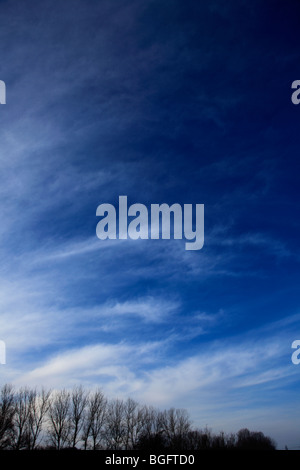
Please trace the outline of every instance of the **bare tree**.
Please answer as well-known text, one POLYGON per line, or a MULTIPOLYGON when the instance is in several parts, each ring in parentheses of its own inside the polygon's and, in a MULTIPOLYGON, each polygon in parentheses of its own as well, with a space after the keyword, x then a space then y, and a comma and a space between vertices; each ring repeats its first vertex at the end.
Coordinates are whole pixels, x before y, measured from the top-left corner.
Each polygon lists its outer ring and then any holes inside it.
POLYGON ((163 431, 168 439, 172 439, 176 437, 180 437, 187 434, 190 429, 191 425, 189 417, 187 411, 183 409, 176 409, 172 408, 161 413, 160 412, 161 426, 163 431))
POLYGON ((58 450, 64 447, 68 441, 70 428, 70 418, 69 414, 70 410, 70 393, 65 390, 60 391, 55 393, 51 402, 49 409, 49 421, 48 434, 51 444, 58 450))
POLYGON ((85 414, 84 422, 83 427, 82 439, 84 443, 84 449, 86 450, 89 445, 89 440, 91 440, 91 445, 90 447, 94 450, 102 448, 103 433, 106 416, 107 401, 104 395, 100 389, 96 389, 88 398, 85 414))
POLYGON ((125 450, 133 449, 137 444, 139 438, 143 431, 146 420, 146 411, 145 407, 141 407, 137 402, 130 398, 124 403, 124 437, 123 441, 125 450))
POLYGON ((123 450, 136 449, 154 452, 193 451, 208 449, 225 449, 276 450, 276 444, 272 439, 261 432, 254 432, 243 428, 236 434, 227 434, 223 432, 214 435, 209 428, 202 429, 192 429, 189 416, 186 410, 173 408, 161 411, 152 407, 142 406, 132 399, 125 401, 118 399, 108 402, 101 390, 97 389, 92 393, 86 392, 82 386, 75 387, 71 393, 63 390, 52 393, 43 389, 38 393, 36 389, 22 388, 15 392, 11 385, 4 385, 0 390, 0 449, 36 449, 46 436, 54 448, 59 450, 67 446, 74 448, 82 441, 84 449, 100 449, 123 450))
POLYGON ((88 402, 88 393, 84 391, 83 387, 79 386, 74 388, 71 395, 70 414, 70 444, 72 448, 75 448, 78 443, 80 439, 80 434, 84 424, 84 420, 85 416, 84 412, 88 402))
POLYGON ((160 411, 153 408, 144 407, 144 412, 143 425, 135 445, 136 448, 144 448, 150 445, 152 449, 166 448, 183 449, 185 445, 186 438, 191 428, 191 426, 188 414, 185 410, 172 408, 168 410, 160 411))
POLYGON ((14 441, 13 445, 14 449, 19 450, 27 446, 29 431, 29 416, 31 403, 33 399, 35 392, 26 387, 20 389, 15 395, 15 402, 14 425, 14 441))
POLYGON ((275 441, 268 436, 266 436, 261 432, 256 432, 250 431, 246 428, 245 428, 238 431, 237 436, 237 443, 236 445, 238 449, 257 450, 276 450, 276 445, 275 441))
POLYGON ((47 391, 43 388, 38 394, 35 389, 31 396, 30 404, 29 409, 29 416, 28 420, 29 424, 28 443, 27 447, 30 451, 36 448, 38 444, 38 440, 44 424, 45 418, 50 406, 50 399, 51 391, 47 391))
POLYGON ((13 428, 13 420, 15 411, 14 404, 14 391, 12 386, 6 384, 1 388, 0 395, 0 449, 9 448, 11 444, 13 428))
POLYGON ((108 406, 105 432, 107 444, 107 448, 114 450, 122 449, 124 446, 125 426, 125 405, 123 400, 117 399, 111 401, 108 406))
POLYGON ((146 437, 150 437, 151 435, 160 433, 162 431, 160 421, 161 423, 160 416, 160 412, 156 409, 150 406, 144 406, 143 409, 143 422, 144 420, 143 429, 143 435, 146 437))

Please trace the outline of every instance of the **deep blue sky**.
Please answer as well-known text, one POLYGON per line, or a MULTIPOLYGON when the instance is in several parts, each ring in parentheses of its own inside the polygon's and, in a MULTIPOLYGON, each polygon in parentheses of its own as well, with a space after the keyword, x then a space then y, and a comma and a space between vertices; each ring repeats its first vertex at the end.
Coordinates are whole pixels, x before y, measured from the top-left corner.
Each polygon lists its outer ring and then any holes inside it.
POLYGON ((7 343, 7 364, 1 366, 1 383, 71 387, 79 382, 88 388, 100 385, 109 397, 129 397, 160 407, 188 408, 196 426, 211 426, 214 430, 236 431, 242 427, 263 431, 275 438, 280 446, 300 447, 299 366, 291 364, 291 343, 300 336, 299 287, 299 192, 299 141, 300 107, 291 104, 291 83, 300 77, 299 26, 300 8, 299 1, 197 1, 191 0, 98 1, 68 0, 62 2, 9 0, 0 2, 1 79, 7 83, 7 104, 0 107, 0 215, 0 338, 7 343), (127 195, 129 203, 205 203, 205 245, 201 251, 185 251, 183 240, 100 241, 96 236, 96 207, 102 203, 117 204, 119 195, 127 195))

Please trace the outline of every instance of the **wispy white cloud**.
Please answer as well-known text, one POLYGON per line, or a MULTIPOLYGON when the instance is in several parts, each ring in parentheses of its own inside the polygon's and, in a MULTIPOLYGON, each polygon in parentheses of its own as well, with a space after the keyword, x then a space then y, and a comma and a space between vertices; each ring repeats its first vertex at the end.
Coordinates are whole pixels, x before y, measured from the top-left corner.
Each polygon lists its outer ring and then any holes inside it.
POLYGON ((89 388, 100 386, 109 397, 134 397, 141 402, 161 407, 175 406, 188 408, 194 420, 194 424, 203 427, 207 424, 217 430, 233 431, 246 426, 255 430, 259 429, 281 439, 280 428, 270 429, 270 423, 277 421, 284 423, 288 418, 292 427, 295 410, 296 396, 289 395, 290 404, 285 409, 284 415, 275 404, 278 385, 282 391, 282 401, 286 399, 283 389, 297 379, 297 369, 283 362, 284 345, 279 331, 277 335, 260 342, 248 339, 245 343, 241 337, 234 339, 234 344, 219 341, 195 355, 181 359, 168 360, 169 365, 164 365, 164 356, 170 354, 169 346, 159 342, 142 342, 131 344, 126 341, 115 344, 101 343, 74 348, 53 355, 49 359, 41 360, 39 365, 34 368, 24 364, 25 371, 8 370, 5 377, 12 378, 16 387, 26 384, 31 386, 42 385, 53 388, 70 387, 80 383, 89 388), (257 403, 258 394, 264 397, 260 407, 257 403), (157 352, 164 350, 163 356, 157 352))
POLYGON ((212 394, 214 399, 220 395, 230 403, 230 396, 242 390, 249 398, 256 387, 264 387, 279 380, 284 388, 285 380, 296 379, 297 370, 290 362, 290 344, 286 341, 290 336, 277 330, 276 334, 267 335, 259 340, 253 334, 246 337, 233 337, 231 341, 225 340, 202 345, 200 352, 193 355, 185 354, 183 358, 177 356, 172 359, 172 350, 174 346, 174 337, 168 343, 163 340, 158 342, 144 341, 132 343, 127 339, 115 344, 109 343, 99 343, 72 348, 55 354, 46 359, 40 359, 38 367, 24 366, 28 371, 18 376, 18 383, 38 384, 46 381, 58 384, 63 379, 64 384, 70 385, 77 381, 94 385, 102 383, 112 394, 133 394, 141 400, 163 406, 169 403, 183 403, 190 395, 207 397, 212 394), (125 380, 130 375, 131 381, 125 380))
POLYGON ((238 247, 243 246, 248 247, 246 246, 253 247, 262 248, 270 253, 275 255, 279 257, 283 257, 292 256, 289 250, 281 240, 277 240, 271 237, 261 233, 249 233, 238 237, 228 237, 224 238, 220 241, 220 245, 225 246, 233 246, 238 247))
POLYGON ((106 304, 101 311, 102 314, 108 316, 133 316, 142 318, 144 321, 158 323, 166 320, 169 316, 178 311, 180 305, 178 301, 152 297, 147 297, 133 301, 126 301, 122 303, 118 302, 114 303, 106 304))

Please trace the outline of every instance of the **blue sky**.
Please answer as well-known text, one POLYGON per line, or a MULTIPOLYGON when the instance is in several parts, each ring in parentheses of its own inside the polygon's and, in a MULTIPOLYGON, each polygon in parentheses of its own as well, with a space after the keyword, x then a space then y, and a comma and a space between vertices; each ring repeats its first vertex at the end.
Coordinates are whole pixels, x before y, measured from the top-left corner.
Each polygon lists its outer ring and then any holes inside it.
POLYGON ((81 383, 89 389, 100 385, 109 397, 131 397, 154 406, 187 408, 196 426, 234 432, 242 427, 265 432, 277 440, 279 446, 300 447, 299 367, 291 363, 291 343, 300 336, 299 287, 299 133, 300 109, 291 102, 291 83, 299 78, 299 4, 295 1, 221 1, 197 2, 190 0, 101 1, 66 0, 62 3, 9 0, 0 2, 1 78, 7 86, 7 104, 0 107, 1 142, 0 147, 0 339, 6 342, 7 363, 1 366, 1 383, 62 388, 81 383), (127 195, 129 203, 205 204, 205 245, 200 251, 185 251, 183 240, 99 240, 96 236, 96 207, 102 203, 117 204, 119 195, 127 195))

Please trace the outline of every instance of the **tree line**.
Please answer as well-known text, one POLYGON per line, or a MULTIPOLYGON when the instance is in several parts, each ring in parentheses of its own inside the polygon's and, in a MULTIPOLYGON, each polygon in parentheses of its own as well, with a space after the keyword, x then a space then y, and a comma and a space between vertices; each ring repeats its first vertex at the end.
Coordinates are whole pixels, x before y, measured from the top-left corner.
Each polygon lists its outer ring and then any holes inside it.
POLYGON ((261 432, 252 432, 247 429, 242 429, 236 433, 228 434, 224 433, 214 434, 208 429, 201 430, 192 427, 190 418, 186 410, 171 408, 167 410, 160 410, 150 406, 142 405, 132 399, 107 399, 101 389, 87 391, 81 386, 75 386, 71 391, 67 390, 51 391, 44 388, 40 390, 25 387, 15 390, 11 385, 7 384, 1 387, 0 396, 0 450, 25 450, 49 449, 58 450, 68 449, 99 450, 140 450, 156 452, 165 451, 191 451, 217 449, 259 449, 274 450, 276 446, 273 440, 261 432))

